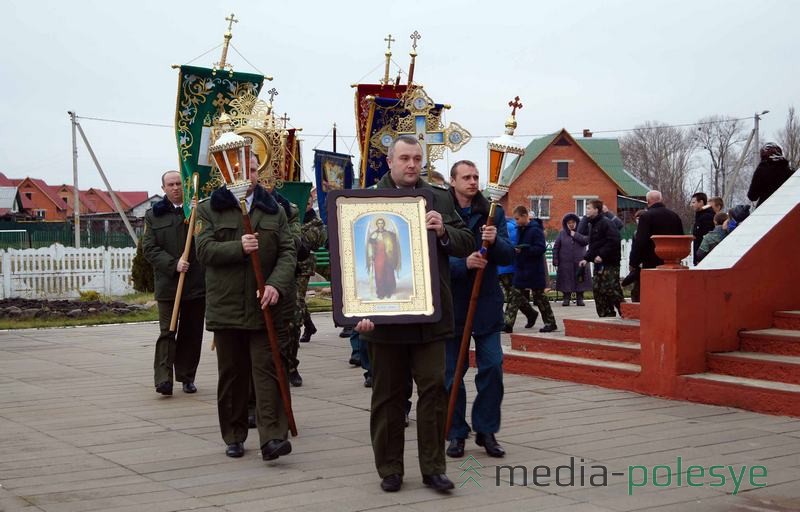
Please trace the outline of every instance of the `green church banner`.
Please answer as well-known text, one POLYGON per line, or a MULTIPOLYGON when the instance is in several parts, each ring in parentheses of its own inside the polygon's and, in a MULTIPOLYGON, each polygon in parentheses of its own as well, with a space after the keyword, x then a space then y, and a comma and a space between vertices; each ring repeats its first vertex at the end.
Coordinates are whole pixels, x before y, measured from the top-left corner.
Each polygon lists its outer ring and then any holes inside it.
POLYGON ((194 192, 192 188, 192 176, 196 171, 199 175, 199 198, 204 199, 215 189, 211 183, 211 161, 209 150, 212 126, 223 112, 229 113, 231 101, 244 94, 249 93, 257 97, 264 80, 263 75, 234 72, 189 66, 181 66, 180 70, 175 118, 175 125, 180 171, 184 186, 184 207, 188 217, 190 202, 194 192))

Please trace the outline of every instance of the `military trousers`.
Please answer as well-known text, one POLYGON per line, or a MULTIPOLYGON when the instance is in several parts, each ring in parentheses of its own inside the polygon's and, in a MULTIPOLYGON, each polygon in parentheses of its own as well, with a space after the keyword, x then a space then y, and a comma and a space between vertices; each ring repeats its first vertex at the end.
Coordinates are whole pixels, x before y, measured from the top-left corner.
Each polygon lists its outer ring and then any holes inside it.
POLYGON ((373 375, 370 423, 370 429, 376 467, 381 478, 394 474, 404 475, 403 455, 404 447, 406 391, 408 386, 408 376, 410 372, 417 387, 418 397, 416 413, 418 451, 420 468, 423 475, 444 474, 446 468, 443 431, 445 426, 447 403, 445 388, 445 342, 439 341, 426 343, 396 344, 374 342, 367 344, 373 375))
MULTIPOLYGON (((495 433, 499 431, 501 416, 501 405, 504 393, 502 364, 503 356, 499 331, 474 337, 477 372, 475 383, 477 394, 473 403, 471 417, 473 431, 483 433, 495 433)), ((466 413, 466 386, 463 380, 468 368, 468 360, 461 370, 462 381, 459 388, 451 426, 446 439, 466 439, 470 429, 465 417, 466 413)), ((446 390, 449 396, 451 391, 461 343, 461 334, 446 343, 446 390)))
POLYGON ((219 421, 222 437, 226 444, 245 441, 248 433, 248 404, 252 379, 256 403, 255 412, 260 444, 262 446, 272 439, 287 439, 288 419, 285 412, 266 330, 217 330, 215 334, 219 379, 217 393, 219 421))
POLYGON ((158 301, 159 324, 160 334, 156 342, 154 360, 154 382, 156 386, 163 382, 173 382, 173 378, 180 382, 194 382, 197 368, 201 353, 204 328, 205 297, 181 301, 179 319, 176 332, 170 332, 169 328, 173 309, 174 301, 158 301))
POLYGON ((545 326, 555 325, 556 321, 548 299, 543 289, 526 289, 512 288, 513 292, 513 301, 507 305, 504 317, 505 325, 513 327, 516 319, 517 309, 522 310, 528 319, 534 316, 534 312, 528 300, 531 300, 541 313, 542 320, 545 326))
POLYGON ((597 312, 599 317, 616 317, 615 309, 619 310, 619 305, 624 299, 619 279, 619 266, 605 266, 599 271, 595 271, 593 281, 593 293, 597 312))
MULTIPOLYGON (((528 320, 534 318, 535 313, 530 304, 527 293, 523 290, 514 287, 509 285, 507 289, 503 286, 506 293, 507 301, 504 313, 504 322, 506 326, 514 328, 518 311, 522 312, 528 320)), ((506 279, 510 282, 513 277, 512 273, 500 276, 501 285, 506 281, 505 276, 510 276, 506 279)))

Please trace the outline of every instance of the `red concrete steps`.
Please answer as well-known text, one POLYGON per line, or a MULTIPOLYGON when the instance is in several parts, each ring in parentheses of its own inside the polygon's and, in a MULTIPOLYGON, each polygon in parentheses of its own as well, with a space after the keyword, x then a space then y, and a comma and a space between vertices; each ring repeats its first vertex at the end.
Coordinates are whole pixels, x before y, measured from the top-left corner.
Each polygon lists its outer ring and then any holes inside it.
POLYGON ((601 318, 592 320, 566 319, 563 320, 565 334, 570 337, 583 338, 598 339, 614 341, 639 343, 640 339, 639 330, 639 320, 629 320, 612 317, 610 318, 601 318))
POLYGON ((754 352, 793 356, 800 356, 800 330, 795 330, 772 328, 759 330, 743 331, 739 332, 740 344, 740 350, 746 352, 754 352))
POLYGON ((622 315, 623 319, 640 319, 640 303, 624 302, 620 304, 620 308, 622 315))
POLYGON ((773 326, 778 329, 795 330, 800 330, 800 311, 796 310, 791 311, 779 311, 774 313, 773 320, 773 326))
POLYGON ((741 377, 800 385, 800 357, 754 352, 728 352, 707 354, 707 372, 741 377))
POLYGON ((604 361, 558 354, 554 354, 539 352, 528 352, 506 349, 504 354, 503 371, 507 373, 519 374, 594 385, 615 389, 628 390, 635 390, 641 369, 639 365, 635 364, 612 361, 604 361))
POLYGON ((709 404, 733 407, 764 413, 794 416, 800 417, 800 385, 759 379, 755 379, 712 373, 701 373, 678 377, 679 386, 676 398, 683 398, 690 401, 709 404))
POLYGON ((612 361, 625 363, 640 364, 640 345, 636 343, 571 337, 553 333, 554 334, 511 334, 511 348, 516 351, 553 354, 607 361, 612 361))

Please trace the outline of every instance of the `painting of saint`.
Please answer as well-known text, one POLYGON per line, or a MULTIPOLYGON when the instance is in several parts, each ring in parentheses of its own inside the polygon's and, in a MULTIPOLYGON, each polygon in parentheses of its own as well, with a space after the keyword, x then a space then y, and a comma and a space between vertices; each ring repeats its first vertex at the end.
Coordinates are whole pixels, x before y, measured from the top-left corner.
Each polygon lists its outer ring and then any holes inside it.
POLYGON ((385 229, 385 221, 382 217, 375 221, 376 229, 369 234, 366 249, 366 262, 367 270, 374 280, 374 290, 378 298, 389 298, 396 292, 396 284, 395 273, 399 273, 401 266, 397 236, 394 232, 385 229))
POLYGON ((410 267, 409 229, 407 221, 398 215, 392 214, 373 213, 356 220, 355 230, 357 243, 356 252, 356 261, 357 295, 363 300, 406 300, 411 296, 412 290, 410 267))
POLYGON ((341 165, 339 165, 334 161, 328 160, 323 163, 322 182, 322 188, 324 192, 329 192, 335 190, 340 190, 344 188, 345 172, 341 165))

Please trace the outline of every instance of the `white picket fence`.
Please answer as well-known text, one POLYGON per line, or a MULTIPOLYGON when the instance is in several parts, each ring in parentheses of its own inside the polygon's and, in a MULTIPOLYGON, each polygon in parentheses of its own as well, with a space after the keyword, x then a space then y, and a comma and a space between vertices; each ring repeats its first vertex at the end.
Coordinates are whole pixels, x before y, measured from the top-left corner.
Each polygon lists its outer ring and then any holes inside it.
MULTIPOLYGON (((629 267, 628 263, 632 246, 632 239, 623 239, 621 242, 620 278, 626 277, 629 272, 629 267)), ((548 272, 552 275, 556 274, 557 268, 552 263, 552 257, 550 257, 550 251, 548 251, 548 255, 547 264, 548 272)), ((693 250, 686 259, 682 260, 682 264, 693 268, 693 250)), ((551 244, 547 244, 549 249, 551 244)))
POLYGON ((2 277, 2 294, 0 298, 33 298, 62 299, 78 297, 80 291, 95 291, 107 295, 123 295, 134 291, 131 278, 132 261, 136 253, 136 248, 83 248, 77 249, 55 244, 45 248, 20 250, 16 249, 0 250, 0 273, 2 277))
MULTIPOLYGON (((21 250, 15 249, 0 250, 0 274, 2 278, 2 286, 0 298, 37 298, 62 299, 79 297, 79 292, 93 290, 106 295, 122 295, 134 292, 131 277, 132 262, 136 252, 136 248, 85 248, 77 249, 55 244, 47 248, 21 250)), ((620 267, 620 278, 625 277, 628 272, 628 262, 632 240, 622 240, 622 259, 620 267)), ((555 274, 556 270, 552 263, 552 258, 547 258, 548 273, 555 274)), ((691 254, 683 263, 691 266, 691 254)))

